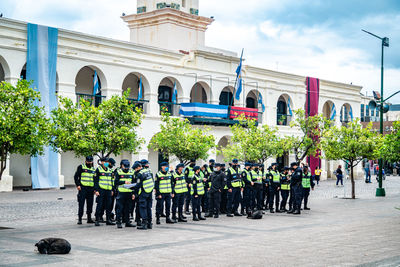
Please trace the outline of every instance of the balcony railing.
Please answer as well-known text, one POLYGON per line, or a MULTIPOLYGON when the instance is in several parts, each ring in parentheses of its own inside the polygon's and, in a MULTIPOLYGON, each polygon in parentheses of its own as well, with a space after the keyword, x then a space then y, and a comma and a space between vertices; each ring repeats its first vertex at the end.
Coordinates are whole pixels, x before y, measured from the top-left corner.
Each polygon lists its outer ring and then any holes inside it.
POLYGON ((76 93, 76 100, 79 106, 79 104, 81 99, 83 99, 87 101, 89 101, 90 104, 96 106, 94 107, 98 107, 101 103, 105 96, 95 95, 97 96, 90 95, 88 94, 76 93))
POLYGON ((172 115, 173 116, 177 116, 179 115, 180 105, 182 104, 179 104, 171 102, 167 102, 159 101, 160 109, 160 113, 166 111, 172 115))
POLYGON ((292 119, 292 116, 291 115, 283 114, 279 114, 278 112, 277 117, 277 125, 288 126, 289 126, 292 119))
POLYGON ((130 98, 128 98, 129 104, 133 105, 136 109, 137 108, 144 110, 144 105, 145 103, 149 103, 149 100, 145 100, 141 99, 141 100, 130 98))

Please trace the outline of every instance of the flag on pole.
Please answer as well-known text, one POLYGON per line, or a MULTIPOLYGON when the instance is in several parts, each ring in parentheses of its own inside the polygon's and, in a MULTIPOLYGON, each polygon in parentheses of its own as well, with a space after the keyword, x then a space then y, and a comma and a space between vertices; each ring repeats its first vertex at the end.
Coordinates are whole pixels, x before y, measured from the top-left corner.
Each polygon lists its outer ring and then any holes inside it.
POLYGON ((336 111, 335 104, 333 104, 331 112, 331 115, 330 120, 333 121, 335 119, 336 115, 336 111))
POLYGON ((100 93, 99 88, 99 82, 97 72, 96 70, 94 75, 93 82, 93 96, 94 96, 100 93))
POLYGON ((237 68, 236 72, 237 76, 237 80, 236 89, 235 87, 236 92, 235 96, 236 100, 239 100, 240 98, 241 93, 243 88, 242 83, 242 76, 241 78, 242 72, 242 68, 243 54, 243 50, 245 49, 242 49, 242 52, 239 65, 237 68))
POLYGON ((349 113, 351 120, 352 122, 354 118, 353 115, 352 107, 350 105, 350 109, 349 113))
POLYGON ((174 84, 173 93, 172 100, 173 104, 176 104, 177 102, 177 92, 176 81, 174 84))
POLYGON ((143 90, 142 86, 143 88, 142 81, 142 77, 140 77, 139 82, 139 89, 138 96, 138 100, 139 102, 142 98, 143 90))
POLYGON ((288 98, 287 106, 288 108, 288 112, 290 116, 293 116, 293 111, 292 113, 290 98, 288 98))
POLYGON ((262 105, 262 112, 266 111, 265 110, 265 105, 263 103, 263 99, 261 93, 259 93, 259 98, 258 103, 262 105))

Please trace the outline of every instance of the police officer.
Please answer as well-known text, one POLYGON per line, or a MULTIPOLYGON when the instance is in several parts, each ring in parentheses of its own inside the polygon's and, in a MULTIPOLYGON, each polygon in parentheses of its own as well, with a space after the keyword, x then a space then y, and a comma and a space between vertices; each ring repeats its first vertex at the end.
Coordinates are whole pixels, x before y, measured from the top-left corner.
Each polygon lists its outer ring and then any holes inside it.
POLYGON ((142 220, 141 225, 136 228, 142 230, 152 229, 152 193, 155 185, 153 175, 149 168, 149 164, 147 160, 143 160, 139 162, 143 168, 139 171, 134 173, 137 180, 137 184, 134 189, 139 191, 139 202, 140 216, 142 220))
POLYGON ((174 224, 170 217, 171 205, 171 199, 173 196, 173 192, 172 175, 169 171, 169 164, 166 162, 162 162, 160 165, 161 169, 156 175, 155 184, 156 198, 157 202, 156 207, 156 224, 160 224, 160 218, 164 204, 165 202, 166 222, 168 224, 174 224))
POLYGON ((245 166, 245 167, 241 174, 242 179, 244 183, 243 198, 243 204, 246 211, 246 213, 249 217, 251 214, 252 205, 253 197, 253 190, 254 182, 252 181, 251 170, 252 164, 246 161, 245 166))
POLYGON ((208 180, 210 175, 208 173, 207 169, 209 168, 207 164, 204 164, 201 168, 200 175, 203 180, 204 185, 205 189, 205 194, 202 199, 201 208, 202 206, 202 212, 208 213, 208 205, 209 207, 208 200, 208 193, 209 185, 208 180))
POLYGON ((209 202, 210 206, 209 207, 209 211, 206 217, 212 217, 214 214, 214 218, 219 218, 219 213, 221 198, 221 191, 223 190, 224 184, 224 175, 221 170, 221 166, 218 162, 214 166, 214 170, 212 174, 210 176, 211 185, 209 189, 208 188, 209 202))
POLYGON ((185 165, 181 163, 176 166, 176 170, 175 171, 172 175, 172 180, 174 193, 172 209, 172 219, 175 224, 177 222, 176 211, 178 208, 178 222, 187 222, 186 218, 183 214, 183 208, 186 192, 187 194, 188 190, 186 179, 185 176, 183 172, 184 166, 185 165))
POLYGON ((232 166, 228 169, 227 174, 227 182, 228 192, 227 197, 228 195, 227 206, 227 216, 229 217, 238 216, 242 216, 238 211, 239 204, 241 199, 242 183, 241 173, 237 159, 232 160, 232 166))
POLYGON ((104 157, 100 159, 100 166, 96 170, 94 178, 94 185, 95 193, 97 197, 96 200, 97 204, 96 209, 96 220, 95 225, 100 227, 100 219, 104 208, 106 212, 106 225, 116 225, 111 220, 112 199, 113 191, 113 186, 112 169, 109 168, 108 158, 104 157))
POLYGON ((279 205, 280 203, 279 193, 280 187, 281 175, 277 169, 277 163, 273 163, 271 166, 271 169, 268 174, 270 196, 269 197, 269 205, 270 213, 274 213, 274 199, 275 197, 275 201, 276 211, 278 213, 280 213, 279 205))
POLYGON ((293 162, 292 164, 291 162, 291 167, 292 171, 291 180, 290 186, 293 191, 294 196, 293 203, 293 210, 287 213, 300 214, 300 209, 302 198, 302 181, 303 173, 297 162, 293 162))
POLYGON ((288 167, 284 167, 284 169, 281 175, 281 196, 282 198, 280 206, 280 211, 283 212, 287 212, 286 207, 290 192, 290 182, 289 169, 288 167))
MULTIPOLYGON (((133 220, 133 213, 135 213, 135 221, 138 227, 139 225, 140 227, 141 223, 140 215, 139 202, 138 191, 133 190, 133 193, 135 197, 133 201, 132 199, 132 203, 130 211, 130 216, 133 220)), ((134 173, 133 181, 136 182, 137 180, 137 175, 142 168, 142 167, 139 161, 135 161, 132 167, 132 169, 134 173)))
POLYGON ((228 191, 227 184, 227 178, 226 167, 225 163, 221 163, 221 170, 223 174, 224 182, 224 186, 221 193, 220 214, 226 214, 227 212, 226 207, 227 209, 227 195, 228 191))
POLYGON ((262 208, 262 201, 263 187, 262 174, 261 174, 259 169, 261 164, 254 163, 253 166, 253 170, 249 173, 251 173, 252 181, 254 184, 253 188, 254 192, 253 197, 253 203, 252 209, 257 208, 257 210, 261 210, 262 208))
MULTIPOLYGON (((194 177, 194 173, 193 168, 194 168, 196 163, 196 159, 191 159, 190 162, 189 166, 186 167, 184 171, 186 181, 188 182, 188 186, 190 187, 191 185, 191 181, 192 181, 194 177)), ((185 201, 185 213, 188 215, 190 215, 189 208, 191 200, 191 196, 189 190, 188 191, 186 194, 185 201)))
POLYGON ((82 218, 84 210, 84 205, 86 200, 87 223, 94 223, 91 217, 92 209, 93 211, 94 189, 94 179, 95 170, 93 166, 93 156, 87 156, 84 164, 78 166, 74 176, 74 180, 78 191, 78 225, 82 224, 82 218))
POLYGON ((203 181, 199 174, 200 172, 200 167, 196 165, 193 169, 194 173, 194 177, 191 181, 191 191, 190 193, 192 197, 192 205, 193 221, 205 220, 206 218, 202 217, 200 208, 201 200, 204 195, 205 191, 203 181))
POLYGON ((129 212, 133 203, 132 200, 136 199, 131 188, 134 187, 134 170, 130 169, 130 164, 129 160, 121 160, 121 167, 117 169, 117 173, 115 175, 115 181, 114 185, 118 194, 116 198, 116 214, 117 228, 122 228, 121 218, 124 217, 125 227, 136 227, 136 225, 132 224, 129 217, 129 212), (131 185, 133 186, 127 189, 126 185, 131 185))
MULTIPOLYGON (((111 209, 111 217, 110 217, 112 221, 115 219, 115 215, 113 211, 116 210, 115 201, 116 197, 118 192, 114 185, 115 177, 116 173, 118 168, 117 167, 114 171, 114 167, 116 166, 116 162, 113 158, 109 158, 109 169, 113 170, 112 174, 113 182, 113 194, 111 200, 112 198, 111 209)), ((103 212, 104 214, 104 209, 103 212)))
POLYGON ((310 192, 310 187, 313 191, 315 185, 308 167, 306 165, 303 169, 302 186, 303 195, 304 203, 304 210, 310 210, 307 205, 308 203, 308 199, 310 192))

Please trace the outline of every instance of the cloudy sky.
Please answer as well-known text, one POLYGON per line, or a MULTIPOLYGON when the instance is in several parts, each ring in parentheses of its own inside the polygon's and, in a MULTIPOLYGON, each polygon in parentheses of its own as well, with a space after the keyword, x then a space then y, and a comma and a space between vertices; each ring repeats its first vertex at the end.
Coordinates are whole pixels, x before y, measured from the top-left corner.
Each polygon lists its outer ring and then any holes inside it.
MULTIPOLYGON (((362 32, 361 28, 390 38, 390 47, 385 50, 385 96, 400 89, 400 0, 394 0, 244 0, 200 0, 200 16, 214 16, 216 20, 209 28, 206 37, 206 45, 234 51, 239 53, 243 47, 245 51, 246 64, 313 77, 361 85, 368 94, 380 88, 380 41, 362 32)), ((123 12, 127 14, 134 13, 136 9, 136 0, 63 0, 0 0, 0 12, 6 17, 26 21, 124 40, 129 40, 129 30, 119 17, 123 12)), ((400 104, 400 95, 392 101, 400 104)))

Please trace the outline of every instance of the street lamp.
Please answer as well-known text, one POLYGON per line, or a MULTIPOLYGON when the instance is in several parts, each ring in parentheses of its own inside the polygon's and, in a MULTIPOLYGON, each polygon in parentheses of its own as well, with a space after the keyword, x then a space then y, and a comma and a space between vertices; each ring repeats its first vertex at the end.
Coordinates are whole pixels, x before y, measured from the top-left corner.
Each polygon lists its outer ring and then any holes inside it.
MULTIPOLYGON (((384 103, 383 91, 384 83, 384 47, 389 47, 389 38, 385 37, 380 37, 370 32, 363 30, 362 31, 375 37, 381 40, 382 43, 381 48, 381 86, 380 107, 380 134, 383 135, 383 123, 384 103)), ((376 196, 379 197, 384 197, 385 195, 385 190, 382 186, 383 163, 383 159, 381 157, 379 160, 379 186, 376 190, 376 196)))

